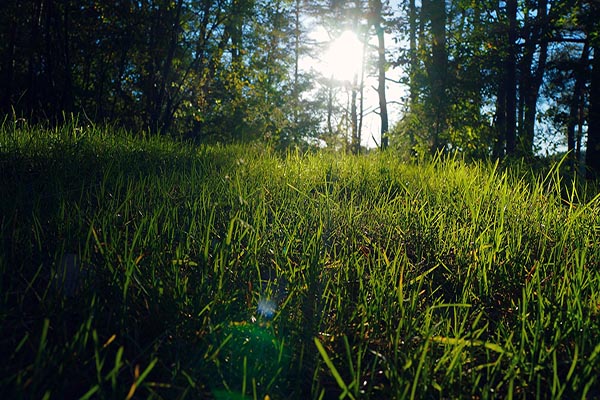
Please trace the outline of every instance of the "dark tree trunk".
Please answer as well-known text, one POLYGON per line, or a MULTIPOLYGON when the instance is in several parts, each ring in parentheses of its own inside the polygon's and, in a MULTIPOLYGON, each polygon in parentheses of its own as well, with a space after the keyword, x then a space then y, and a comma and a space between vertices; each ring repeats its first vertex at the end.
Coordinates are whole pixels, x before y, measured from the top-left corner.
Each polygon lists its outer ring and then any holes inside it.
MULTIPOLYGON (((159 132, 164 133, 169 129, 171 121, 173 98, 168 96, 167 90, 170 85, 174 58, 176 49, 178 45, 179 28, 181 12, 183 4, 183 0, 178 0, 174 13, 168 9, 164 11, 169 16, 165 34, 169 36, 168 43, 168 48, 166 56, 162 63, 162 69, 160 74, 154 107, 153 111, 151 115, 150 128, 159 132)), ((160 66, 161 60, 156 60, 156 64, 160 66)), ((162 24, 161 20, 156 24, 162 24)))
POLYGON ((434 115, 433 116, 433 151, 439 151, 445 146, 440 137, 445 129, 446 117, 446 87, 448 75, 447 68, 446 33, 445 27, 446 21, 446 15, 445 0, 427 0, 427 10, 431 24, 432 40, 432 59, 429 71, 431 87, 431 97, 434 115))
POLYGON ((70 40, 71 31, 70 24, 70 5, 68 1, 63 4, 64 9, 63 10, 63 46, 64 78, 64 86, 62 96, 62 101, 63 111, 72 112, 74 104, 73 85, 73 72, 72 74, 73 67, 72 65, 70 47, 71 47, 70 40))
POLYGON ((596 179, 600 178, 600 45, 595 45, 593 49, 594 57, 592 61, 592 66, 591 83, 589 99, 588 134, 586 157, 586 164, 587 170, 586 177, 590 179, 596 179))
POLYGON ((39 93, 40 97, 36 106, 43 113, 50 117, 55 117, 58 106, 55 99, 54 92, 54 88, 55 70, 54 66, 55 62, 54 56, 55 54, 53 46, 51 28, 54 9, 52 0, 46 0, 43 7, 45 16, 43 24, 43 47, 42 54, 43 64, 39 84, 39 93))
POLYGON ((519 150, 523 156, 532 156, 534 151, 534 144, 535 122, 537 111, 537 106, 540 88, 543 82, 543 78, 545 73, 548 49, 548 39, 547 30, 549 29, 548 10, 548 0, 538 0, 537 14, 533 20, 528 20, 528 24, 527 28, 529 32, 526 42, 520 70, 521 74, 520 88, 519 127, 519 150), (535 56, 537 53, 537 62, 535 62, 535 56))
POLYGON ((293 104, 293 137, 292 139, 295 145, 299 142, 298 132, 299 126, 300 89, 299 74, 300 50, 301 34, 301 23, 300 19, 301 7, 301 0, 296 0, 294 8, 294 66, 293 89, 293 94, 292 98, 293 104))
POLYGON ((507 126, 507 113, 506 106, 507 84, 506 76, 503 76, 498 85, 497 91, 495 124, 497 135, 496 141, 493 148, 493 156, 496 158, 502 158, 505 154, 507 126))
POLYGON ((8 39, 5 43, 4 52, 0 54, 0 58, 2 62, 0 81, 0 102, 0 112, 5 113, 9 112, 12 105, 13 97, 14 77, 14 66, 16 63, 16 57, 17 23, 12 24, 8 24, 4 27, 8 30, 7 35, 8 39))
MULTIPOLYGON (((417 109, 418 95, 417 74, 419 70, 419 58, 418 56, 420 48, 423 44, 422 39, 423 26, 422 22, 423 18, 420 18, 421 24, 417 24, 418 18, 417 8, 414 0, 409 0, 409 48, 410 52, 409 81, 409 94, 410 98, 409 107, 412 113, 417 109), (417 38, 419 38, 419 42, 417 42, 417 38)), ((416 143, 414 131, 413 129, 409 129, 409 143, 411 154, 415 147, 416 143)))
POLYGON ((168 55, 163 68, 163 77, 160 100, 163 105, 161 109, 161 117, 159 121, 161 133, 165 133, 170 130, 175 112, 175 104, 178 104, 175 97, 174 93, 169 93, 169 88, 173 81, 172 75, 173 73, 173 62, 175 58, 175 52, 180 44, 179 39, 183 0, 179 0, 176 7, 176 11, 171 24, 171 36, 168 55), (167 99, 165 102, 165 96, 167 99))
POLYGON ((418 70, 418 60, 417 37, 417 32, 418 28, 417 23, 417 13, 415 0, 409 0, 409 40, 410 60, 410 64, 409 68, 410 78, 409 82, 410 86, 410 106, 412 107, 416 105, 418 96, 416 78, 416 74, 418 70))
MULTIPOLYGON (((231 68, 238 69, 242 68, 243 61, 242 52, 244 44, 243 28, 247 11, 247 0, 233 0, 230 9, 230 20, 226 28, 228 32, 226 34, 231 40, 230 50, 231 56, 231 68)), ((234 101, 231 119, 233 132, 237 139, 246 140, 244 120, 245 111, 240 101, 237 101, 242 94, 237 90, 233 96, 237 99, 234 101)))
POLYGON ((351 145, 351 150, 352 154, 360 154, 360 138, 358 134, 358 125, 357 100, 358 92, 356 87, 357 85, 357 77, 355 76, 352 87, 351 96, 351 136, 352 140, 351 145))
POLYGON ((28 32, 29 36, 29 43, 27 69, 27 75, 28 81, 23 92, 23 109, 30 112, 36 108, 37 104, 36 96, 39 90, 38 84, 39 78, 39 69, 40 63, 39 44, 43 41, 40 32, 40 23, 42 19, 44 0, 39 0, 34 3, 31 17, 30 18, 30 27, 28 32))
POLYGON ((384 150, 389 146, 388 133, 389 127, 386 94, 386 64, 385 49, 384 30, 381 22, 383 17, 382 4, 381 0, 376 0, 372 2, 373 25, 378 39, 378 58, 377 62, 378 76, 378 90, 377 88, 379 102, 381 125, 380 133, 381 137, 381 149, 384 150))
POLYGON ((367 30, 363 38, 363 46, 362 51, 363 56, 361 68, 361 74, 359 86, 359 94, 360 98, 359 103, 359 108, 358 133, 359 143, 361 142, 363 125, 364 117, 364 94, 365 72, 365 58, 364 58, 367 53, 368 43, 369 39, 367 30))
POLYGON ((543 81, 546 63, 548 42, 543 40, 540 47, 538 63, 534 73, 530 74, 523 74, 529 77, 526 82, 523 82, 521 87, 523 91, 521 95, 523 99, 524 114, 523 123, 521 130, 521 141, 520 139, 521 152, 526 156, 532 156, 534 151, 533 144, 534 144, 535 122, 537 111, 537 106, 539 94, 539 90, 543 81))
POLYGON ((327 126, 328 132, 330 139, 334 135, 332 123, 333 105, 333 89, 331 85, 331 83, 328 87, 327 98, 327 126))
POLYGON ((378 92, 381 123, 380 131, 381 139, 381 146, 384 151, 388 147, 389 143, 388 133, 389 127, 386 93, 386 75, 385 71, 386 67, 384 36, 383 29, 378 26, 378 46, 379 50, 378 69, 378 92))
POLYGON ((505 132, 506 150, 506 155, 514 155, 516 148, 516 81, 517 77, 516 70, 517 48, 517 39, 518 35, 517 28, 517 0, 506 0, 506 8, 508 23, 508 46, 507 57, 505 61, 505 94, 506 128, 505 132))
MULTIPOLYGON (((358 122, 357 100, 358 96, 358 74, 355 73, 352 81, 351 94, 351 150, 353 154, 359 154, 361 149, 361 140, 358 122)), ((355 8, 353 13, 354 17, 353 26, 355 33, 358 29, 358 18, 361 12, 361 0, 355 0, 354 5, 355 8)))
POLYGON ((589 61, 589 43, 586 39, 579 62, 576 65, 573 72, 575 76, 575 81, 573 93, 569 108, 569 117, 567 127, 567 140, 569 155, 569 165, 572 171, 575 172, 576 164, 578 157, 578 148, 577 144, 578 140, 575 133, 575 127, 579 124, 584 94, 586 78, 585 74, 587 65, 589 61))

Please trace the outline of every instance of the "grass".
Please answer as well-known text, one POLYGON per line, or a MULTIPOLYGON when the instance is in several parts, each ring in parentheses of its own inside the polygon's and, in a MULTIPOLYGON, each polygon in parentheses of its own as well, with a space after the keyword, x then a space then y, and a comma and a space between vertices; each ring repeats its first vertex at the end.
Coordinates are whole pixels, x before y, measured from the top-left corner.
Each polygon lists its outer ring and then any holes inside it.
POLYGON ((393 153, 355 157, 323 153, 282 156, 257 145, 196 147, 163 138, 137 136, 113 130, 73 125, 53 130, 4 123, 0 133, 0 296, 0 391, 10 398, 214 398, 218 399, 441 398, 600 398, 600 200, 562 181, 557 167, 541 177, 489 164, 467 164, 453 158, 417 164, 401 162, 393 153))

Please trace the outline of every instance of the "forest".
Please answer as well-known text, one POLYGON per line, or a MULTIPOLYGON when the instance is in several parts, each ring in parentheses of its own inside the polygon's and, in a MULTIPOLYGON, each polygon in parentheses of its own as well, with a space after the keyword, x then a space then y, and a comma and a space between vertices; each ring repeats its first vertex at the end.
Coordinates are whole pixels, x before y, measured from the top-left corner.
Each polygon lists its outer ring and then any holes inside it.
POLYGON ((600 1, 596 0, 211 0, 1 0, 0 5, 0 361, 0 394, 9 399, 212 399, 216 400, 375 399, 600 399, 600 185, 600 1))
POLYGON ((7 117, 60 125, 70 115, 83 115, 93 123, 110 123, 136 131, 142 130, 194 139, 199 142, 263 141, 279 148, 317 146, 358 153, 369 139, 362 124, 367 112, 378 116, 380 129, 371 147, 392 146, 417 155, 456 152, 472 159, 513 157, 524 158, 569 151, 571 169, 587 170, 590 177, 600 171, 598 99, 599 91, 597 59, 599 2, 592 0, 526 0, 476 1, 464 0, 342 1, 263 0, 168 1, 18 1, 4 0, 0 20, 0 112, 7 117), (321 68, 307 68, 344 30, 353 32, 364 48, 361 65, 346 83, 324 74, 321 68), (364 99, 376 92, 376 106, 366 111, 364 99), (392 97, 385 91, 398 86, 404 88, 392 97), (398 112, 387 112, 391 103, 400 105, 398 112), (315 39, 317 26, 324 35, 315 39))

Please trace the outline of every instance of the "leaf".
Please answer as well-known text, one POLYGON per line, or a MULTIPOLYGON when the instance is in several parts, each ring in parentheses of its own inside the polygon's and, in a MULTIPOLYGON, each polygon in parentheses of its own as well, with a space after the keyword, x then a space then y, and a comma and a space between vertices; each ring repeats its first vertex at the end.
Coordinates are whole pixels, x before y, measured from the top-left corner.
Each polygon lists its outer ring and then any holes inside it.
POLYGON ((430 339, 434 342, 444 344, 474 347, 480 347, 482 346, 489 350, 502 354, 507 353, 507 351, 501 346, 497 344, 489 342, 485 342, 480 340, 472 340, 466 339, 445 337, 439 336, 435 336, 430 339))
POLYGON ((355 398, 349 391, 349 389, 328 355, 318 338, 315 337, 314 340, 315 344, 325 363, 329 369, 336 381, 338 385, 344 392, 340 395, 340 399, 345 397, 346 395, 353 399, 355 398))
MULTIPOLYGON (((137 388, 143 381, 151 371, 154 367, 158 361, 158 359, 154 359, 139 376, 137 376, 135 381, 133 382, 128 394, 126 398, 126 400, 131 400, 133 397, 137 388)), ((140 366, 136 366, 136 375, 138 375, 139 367, 140 366)))

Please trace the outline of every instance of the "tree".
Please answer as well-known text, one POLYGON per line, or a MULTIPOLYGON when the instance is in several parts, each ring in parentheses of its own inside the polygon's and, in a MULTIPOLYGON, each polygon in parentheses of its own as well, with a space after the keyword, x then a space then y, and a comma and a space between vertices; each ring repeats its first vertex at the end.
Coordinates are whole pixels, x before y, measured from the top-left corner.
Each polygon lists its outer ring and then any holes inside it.
POLYGON ((561 124, 566 131, 567 156, 569 169, 574 173, 579 170, 582 152, 581 145, 587 110, 587 105, 590 61, 590 53, 589 38, 582 38, 583 43, 556 43, 562 48, 549 58, 547 76, 543 96, 554 101, 550 103, 547 110, 542 116, 547 124, 552 124, 561 130, 561 124))
POLYGON ((387 52, 406 68, 409 91, 406 115, 394 131, 402 131, 411 150, 459 152, 469 157, 533 156, 539 127, 564 132, 573 167, 586 130, 588 135, 587 164, 595 171, 598 116, 597 79, 598 1, 500 0, 405 0, 396 28, 406 38, 407 48, 391 54, 384 34, 390 27, 389 1, 378 0, 329 1, 275 0, 152 0, 108 3, 95 0, 5 0, 0 15, 0 113, 59 124, 69 113, 83 113, 94 122, 113 122, 130 129, 148 129, 157 133, 183 135, 200 140, 265 140, 279 147, 304 146, 321 132, 328 143, 346 127, 347 150, 360 153, 367 78, 376 75, 383 149, 388 145, 389 120, 386 87, 387 52), (310 52, 306 21, 319 21, 334 36, 345 30, 353 30, 369 51, 371 34, 377 37, 377 58, 362 61, 362 70, 343 86, 317 79, 300 68, 300 60, 310 52), (546 111, 544 124, 538 123, 540 103, 546 111))
POLYGON ((590 97, 588 136, 586 158, 586 165, 588 169, 588 177, 596 179, 600 176, 600 47, 595 43, 594 52, 594 57, 592 63, 592 71, 590 97))
POLYGON ((499 0, 495 5, 497 19, 489 20, 493 30, 484 32, 490 38, 485 41, 489 50, 486 56, 490 61, 486 62, 491 77, 495 78, 496 84, 491 88, 495 93, 495 118, 494 122, 496 135, 492 152, 493 156, 497 158, 507 155, 514 155, 516 150, 517 126, 517 58, 519 51, 517 41, 518 36, 517 5, 517 0, 508 0, 504 2, 499 0))
POLYGON ((152 131, 165 133, 169 128, 172 121, 174 99, 173 94, 169 92, 169 88, 173 86, 175 79, 174 62, 176 58, 176 53, 180 48, 181 33, 180 29, 182 18, 183 0, 177 0, 177 2, 166 1, 153 4, 146 10, 150 24, 150 33, 148 37, 148 45, 145 57, 148 61, 146 64, 147 72, 145 76, 146 82, 146 110, 149 129, 152 131))
MULTIPOLYGON (((358 80, 358 72, 356 72, 352 80, 351 87, 351 100, 350 104, 351 112, 351 152, 354 154, 359 154, 361 150, 361 143, 362 139, 361 124, 359 126, 359 117, 362 122, 363 115, 362 114, 363 111, 361 106, 360 117, 358 114, 357 103, 357 99, 360 91, 362 103, 363 87, 362 89, 363 83, 362 78, 360 84, 358 80)), ((346 11, 351 17, 351 23, 352 31, 359 33, 359 27, 365 14, 361 0, 354 0, 354 6, 346 11)), ((363 54, 362 65, 360 69, 362 76, 364 67, 364 52, 363 54)), ((368 26, 362 29, 369 30, 368 26)), ((358 34, 359 37, 363 35, 358 34)))
POLYGON ((410 95, 408 114, 403 124, 405 130, 417 143, 421 131, 430 130, 429 138, 431 152, 444 149, 482 157, 492 154, 497 157, 508 156, 533 156, 540 92, 546 79, 548 56, 557 48, 550 48, 553 35, 560 30, 574 7, 571 0, 550 3, 546 0, 522 2, 512 0, 473 2, 460 0, 446 1, 422 0, 420 10, 415 1, 407 0, 406 4, 408 56, 399 58, 398 62, 408 65, 410 95), (496 138, 491 138, 493 123, 496 138), (489 117, 490 109, 494 115, 494 121, 489 117))
MULTIPOLYGON (((336 89, 342 89, 348 96, 345 107, 341 107, 343 115, 339 119, 338 127, 348 127, 345 131, 346 139, 345 150, 356 154, 360 153, 361 149, 363 109, 362 107, 364 91, 364 73, 366 52, 363 51, 363 57, 360 68, 356 70, 353 76, 346 81, 337 81, 334 76, 324 77, 329 92, 327 106, 327 119, 328 141, 333 142, 331 135, 338 133, 334 126, 334 116, 331 112, 335 109, 336 89)), ((314 15, 330 34, 330 37, 336 37, 346 30, 354 33, 358 39, 363 41, 362 48, 366 47, 366 40, 370 26, 368 3, 361 0, 354 0, 350 2, 336 1, 313 2, 312 9, 314 15)))
POLYGON ((446 27, 446 5, 445 0, 424 0, 423 5, 425 14, 430 24, 431 30, 431 59, 426 65, 430 81, 430 98, 433 115, 433 133, 432 148, 435 152, 445 147, 441 136, 446 126, 446 112, 447 102, 445 94, 448 75, 447 70, 446 27))
POLYGON ((517 0, 506 0, 506 14, 508 22, 508 39, 506 55, 506 59, 504 63, 505 71, 502 90, 505 92, 500 96, 503 96, 505 104, 504 113, 505 111, 505 130, 504 135, 506 142, 506 154, 511 155, 515 153, 516 149, 516 97, 517 73, 516 69, 517 57, 517 40, 518 34, 517 29, 517 0))
POLYGON ((573 69, 575 81, 569 107, 569 114, 567 126, 567 141, 570 167, 574 172, 576 169, 576 164, 579 158, 580 144, 581 136, 576 137, 575 129, 578 124, 581 126, 583 121, 584 96, 587 66, 589 62, 589 55, 590 51, 589 44, 589 39, 586 39, 584 43, 580 58, 573 69))
POLYGON ((2 61, 0 65, 0 74, 2 94, 0 102, 1 111, 5 113, 16 112, 19 116, 24 115, 35 120, 47 119, 56 123, 62 118, 63 112, 70 112, 73 107, 73 94, 71 40, 74 34, 71 24, 71 15, 76 6, 73 1, 58 2, 49 0, 12 1, 8 0, 3 4, 0 19, 0 54, 2 61))
POLYGON ((534 152, 534 140, 536 116, 540 88, 543 82, 548 54, 548 46, 550 34, 553 29, 553 12, 549 10, 548 0, 537 0, 537 7, 533 10, 525 9, 522 33, 525 39, 519 65, 520 80, 519 85, 519 117, 518 121, 519 131, 519 150, 523 156, 532 156, 534 152), (533 11, 535 15, 531 16, 533 11))
POLYGON ((399 65, 408 63, 410 96, 409 109, 400 130, 404 130, 410 138, 411 147, 427 148, 427 152, 434 153, 443 149, 445 145, 444 133, 446 129, 448 100, 446 95, 448 86, 448 57, 446 43, 446 31, 447 13, 445 0, 423 0, 419 9, 414 1, 410 0, 408 4, 408 27, 409 45, 408 58, 401 58, 395 62, 399 65), (422 132, 429 132, 424 137, 422 132))
POLYGON ((384 27, 382 26, 383 18, 383 5, 381 0, 371 0, 370 3, 371 13, 370 17, 371 17, 370 23, 374 28, 378 41, 377 51, 378 55, 377 63, 378 79, 378 87, 377 89, 379 101, 379 109, 381 121, 381 126, 380 130, 381 138, 381 148, 385 150, 389 146, 388 132, 389 128, 386 93, 386 67, 387 69, 386 52, 384 34, 384 27))
POLYGON ((591 179, 598 179, 600 176, 600 24, 597 20, 600 10, 600 6, 597 1, 592 0, 587 5, 589 8, 589 14, 587 14, 585 22, 590 39, 592 50, 594 55, 592 61, 592 69, 590 87, 589 109, 588 122, 588 135, 586 155, 586 165, 588 172, 586 176, 591 179))

